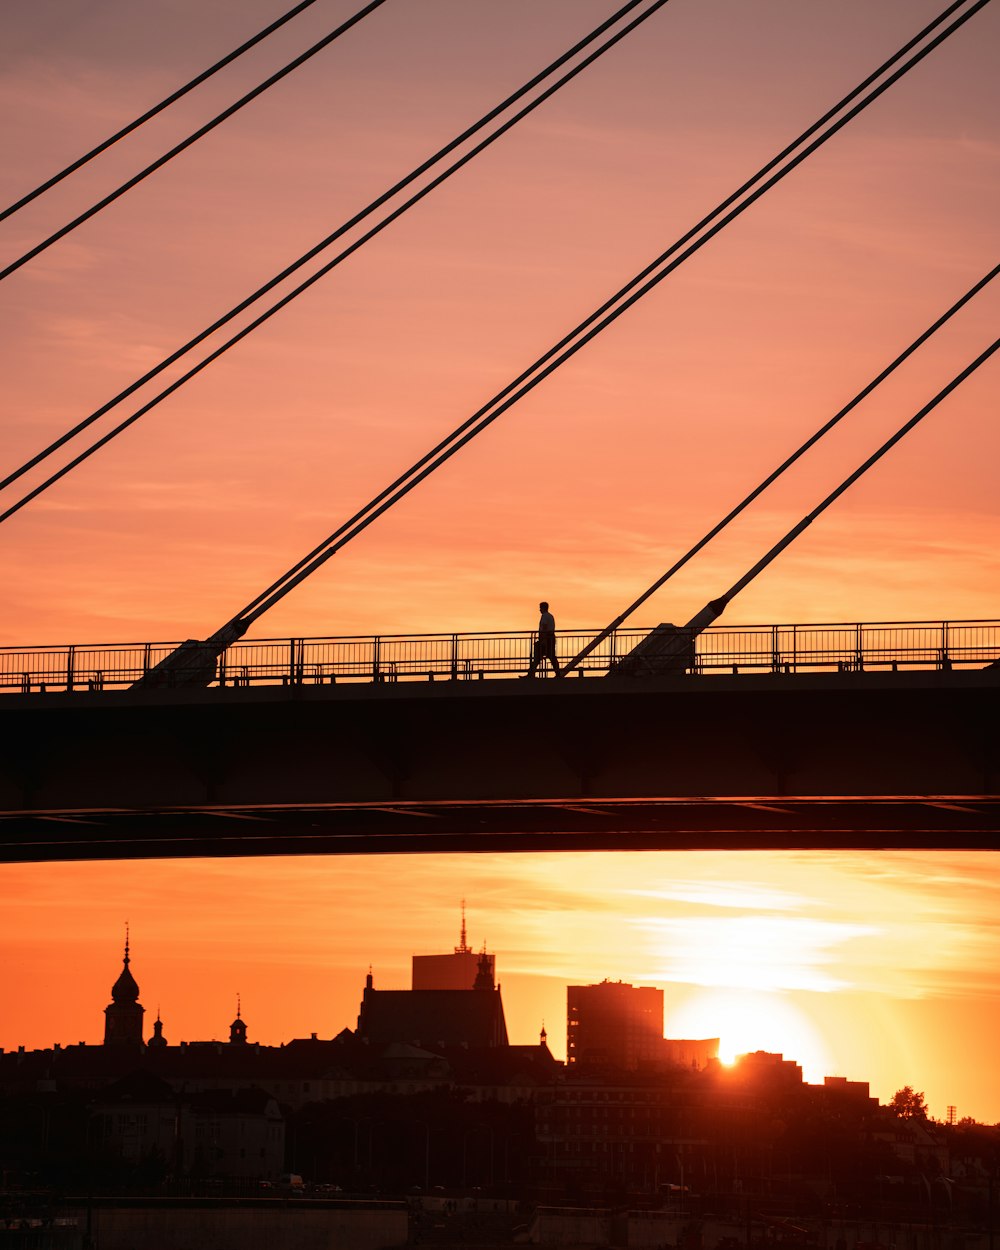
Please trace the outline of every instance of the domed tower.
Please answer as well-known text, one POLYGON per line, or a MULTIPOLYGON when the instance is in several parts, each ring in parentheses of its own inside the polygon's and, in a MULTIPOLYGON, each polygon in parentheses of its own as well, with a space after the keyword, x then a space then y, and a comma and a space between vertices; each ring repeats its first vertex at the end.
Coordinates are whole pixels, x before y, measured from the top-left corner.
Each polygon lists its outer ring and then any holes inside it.
POLYGON ((144 1007, 138 1002, 139 988, 130 970, 129 941, 127 930, 122 971, 111 991, 112 1001, 105 1009, 105 1045, 143 1047, 143 1025, 144 1007))
POLYGON ((237 997, 237 1010, 236 1017, 230 1026, 230 1035, 229 1042, 233 1045, 245 1045, 247 1041, 247 1026, 241 1015, 241 1004, 239 994, 237 997))
POLYGON ((153 1026, 153 1035, 147 1044, 147 1049, 161 1049, 166 1048, 168 1044, 167 1040, 163 1035, 163 1024, 158 1010, 157 1016, 153 1026))

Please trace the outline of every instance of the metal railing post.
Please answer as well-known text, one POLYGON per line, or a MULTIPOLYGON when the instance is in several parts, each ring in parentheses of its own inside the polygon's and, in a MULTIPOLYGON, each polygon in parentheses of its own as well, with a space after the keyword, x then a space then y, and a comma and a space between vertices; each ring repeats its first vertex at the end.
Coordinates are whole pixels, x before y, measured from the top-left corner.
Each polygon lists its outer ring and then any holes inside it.
MULTIPOLYGON (((883 667, 898 671, 908 667, 949 670, 978 660, 991 661, 1000 657, 1000 621, 959 621, 931 620, 919 622, 837 622, 818 625, 791 623, 708 630, 693 641, 689 659, 693 671, 763 669, 769 646, 769 668, 774 672, 803 672, 819 667, 847 672, 883 667)), ((513 631, 485 637, 456 631, 451 634, 390 636, 389 660, 383 665, 381 636, 332 639, 278 638, 239 643, 230 666, 228 649, 220 653, 212 683, 246 685, 259 681, 301 685, 308 677, 335 679, 338 672, 347 678, 364 679, 369 667, 373 683, 402 680, 417 674, 459 681, 510 673, 521 666, 525 641, 531 659, 534 631, 513 631)), ((71 644, 51 650, 0 648, 4 665, 0 686, 14 689, 59 688, 110 688, 155 671, 154 652, 174 644, 147 643, 87 647, 71 644)), ((579 672, 613 671, 642 637, 637 631, 617 629, 606 635, 579 672)), ((163 673, 167 688, 182 684, 175 669, 163 673)), ((560 639, 560 651, 580 644, 569 633, 560 639)))

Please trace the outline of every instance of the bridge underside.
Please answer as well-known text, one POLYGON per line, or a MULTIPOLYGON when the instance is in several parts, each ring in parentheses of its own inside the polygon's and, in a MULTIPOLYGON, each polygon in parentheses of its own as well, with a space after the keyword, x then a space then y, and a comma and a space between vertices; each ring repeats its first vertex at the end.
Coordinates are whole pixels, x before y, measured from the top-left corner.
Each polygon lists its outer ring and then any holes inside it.
POLYGON ((981 671, 544 681, 448 682, 7 696, 0 705, 7 747, 0 765, 0 858, 13 861, 184 856, 529 850, 1000 847, 1000 758, 996 717, 1000 672, 981 671))
POLYGON ((4 814, 0 819, 1 855, 8 862, 55 860, 289 855, 294 854, 386 854, 462 852, 567 851, 908 848, 997 849, 1000 824, 1000 800, 961 796, 821 799, 777 796, 739 799, 685 799, 369 805, 145 809, 4 814))

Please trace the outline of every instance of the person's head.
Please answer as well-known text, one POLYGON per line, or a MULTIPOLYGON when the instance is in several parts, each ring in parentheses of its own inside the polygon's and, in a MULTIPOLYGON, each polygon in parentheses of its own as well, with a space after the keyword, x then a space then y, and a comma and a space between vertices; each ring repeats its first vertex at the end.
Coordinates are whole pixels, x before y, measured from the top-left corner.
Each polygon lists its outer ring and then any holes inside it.
POLYGON ((549 603, 542 601, 539 605, 539 610, 542 612, 547 612, 549 608, 549 603))

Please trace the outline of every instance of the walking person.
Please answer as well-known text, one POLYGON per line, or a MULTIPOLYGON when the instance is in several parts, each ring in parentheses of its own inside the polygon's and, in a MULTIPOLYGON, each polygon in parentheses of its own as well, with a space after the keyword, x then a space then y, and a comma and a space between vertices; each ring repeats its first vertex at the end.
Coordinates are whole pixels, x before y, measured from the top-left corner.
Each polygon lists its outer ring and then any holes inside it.
POLYGON ((549 609, 549 604, 543 601, 539 605, 540 617, 531 665, 527 677, 532 679, 543 660, 548 659, 558 677, 560 673, 560 667, 556 657, 555 621, 549 609))

